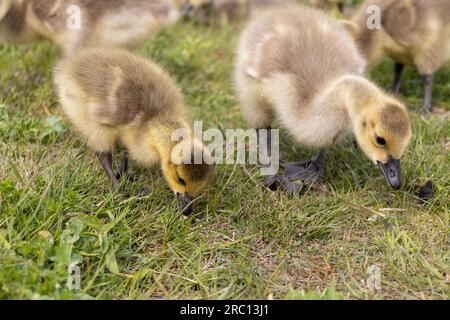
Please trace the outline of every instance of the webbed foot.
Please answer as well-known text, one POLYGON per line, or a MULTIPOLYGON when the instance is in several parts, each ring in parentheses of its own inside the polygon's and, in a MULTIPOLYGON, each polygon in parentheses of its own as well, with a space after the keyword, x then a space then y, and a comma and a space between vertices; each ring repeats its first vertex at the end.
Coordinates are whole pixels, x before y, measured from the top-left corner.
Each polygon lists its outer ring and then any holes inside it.
POLYGON ((288 179, 292 181, 296 180, 300 180, 306 182, 310 182, 323 181, 325 177, 325 157, 326 154, 323 150, 318 156, 308 161, 296 162, 286 162, 281 164, 284 168, 284 176, 288 179))
POLYGON ((326 152, 322 150, 319 155, 311 160, 302 162, 282 162, 281 165, 284 169, 284 175, 276 175, 268 177, 265 182, 265 186, 274 191, 276 191, 278 188, 286 190, 295 194, 295 195, 299 195, 306 185, 318 181, 322 181, 325 177, 325 166, 326 152))
POLYGON ((300 194, 304 187, 304 183, 300 180, 293 181, 289 180, 286 176, 280 175, 275 175, 267 178, 264 184, 266 187, 273 191, 280 189, 288 191, 298 196, 300 194))

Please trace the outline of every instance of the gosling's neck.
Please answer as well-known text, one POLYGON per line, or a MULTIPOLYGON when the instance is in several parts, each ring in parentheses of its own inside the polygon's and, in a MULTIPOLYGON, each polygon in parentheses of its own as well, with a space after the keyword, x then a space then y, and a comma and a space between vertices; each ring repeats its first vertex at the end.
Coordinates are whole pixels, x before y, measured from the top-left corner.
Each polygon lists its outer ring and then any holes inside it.
POLYGON ((168 163, 171 159, 172 148, 183 139, 192 139, 192 130, 184 121, 162 120, 148 122, 145 145, 154 149, 157 153, 161 162, 168 163))
POLYGON ((330 85, 326 94, 329 98, 328 101, 331 101, 333 109, 345 114, 348 121, 347 125, 352 129, 354 125, 368 109, 374 106, 381 105, 381 100, 383 95, 380 89, 374 84, 362 76, 348 75, 340 78, 330 85))

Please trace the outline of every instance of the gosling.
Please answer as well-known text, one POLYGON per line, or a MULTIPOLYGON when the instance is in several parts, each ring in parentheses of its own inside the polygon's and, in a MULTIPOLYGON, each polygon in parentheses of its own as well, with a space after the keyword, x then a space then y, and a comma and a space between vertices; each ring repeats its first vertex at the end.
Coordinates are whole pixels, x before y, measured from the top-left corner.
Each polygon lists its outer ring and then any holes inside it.
POLYGON ((319 155, 313 160, 286 165, 285 174, 289 177, 299 178, 306 181, 320 179, 325 176, 325 166, 326 150, 349 133, 354 133, 358 144, 369 159, 379 166, 391 187, 398 189, 401 185, 400 160, 408 145, 411 137, 409 116, 404 105, 394 98, 385 93, 374 84, 362 76, 365 67, 365 63, 353 41, 343 25, 320 10, 297 6, 270 11, 251 21, 242 34, 238 49, 234 75, 237 93, 240 99, 242 113, 251 126, 259 129, 268 128, 275 122, 285 129, 299 144, 321 150, 319 155))
POLYGON ((270 8, 286 6, 286 5, 294 3, 294 0, 184 0, 183 13, 185 17, 190 18, 199 23, 210 24, 214 22, 218 23, 223 26, 235 22, 240 22, 252 16, 257 15, 260 11, 269 9, 270 8))
POLYGON ((242 21, 248 16, 249 4, 249 0, 184 0, 183 5, 183 14, 185 18, 191 19, 197 23, 206 24, 218 24, 224 26, 237 21, 242 21))
POLYGON ((424 83, 424 95, 422 107, 422 111, 431 111, 433 106, 433 88, 436 72, 450 61, 450 0, 367 0, 353 17, 350 29, 363 54, 370 64, 375 64, 385 56, 392 58, 395 62, 394 73, 394 79, 392 87, 393 92, 399 94, 402 74, 405 65, 415 66, 421 75, 424 83), (381 22, 376 28, 369 29, 366 21, 373 21, 376 16, 373 5, 378 6, 381 22))
POLYGON ((317 8, 329 8, 336 7, 341 14, 344 13, 345 5, 345 0, 312 0, 310 1, 313 6, 317 8))
POLYGON ((97 153, 101 164, 115 187, 118 183, 118 179, 125 174, 128 167, 128 156, 144 166, 150 166, 160 163, 163 175, 171 189, 180 199, 185 214, 190 214, 192 210, 191 201, 206 186, 213 171, 213 165, 210 160, 211 156, 204 144, 193 137, 192 132, 185 119, 186 110, 182 95, 172 79, 159 67, 150 61, 119 49, 88 49, 60 62, 54 69, 54 83, 61 106, 76 129, 86 141, 88 146, 97 153), (112 153, 118 143, 124 146, 127 151, 117 172, 112 171, 112 153), (175 141, 172 135, 177 132, 185 135, 181 142, 175 141), (196 160, 191 160, 194 155, 196 160))
POLYGON ((27 43, 43 39, 49 40, 59 47, 66 56, 83 47, 124 48, 130 49, 137 47, 147 40, 158 30, 176 21, 179 15, 178 11, 171 0, 156 0, 152 1, 140 0, 48 0, 44 1, 38 0, 0 0, 0 41, 20 44, 27 43))
POLYGON ((249 0, 250 6, 250 17, 254 17, 259 14, 262 11, 278 8, 287 7, 285 6, 291 5, 295 3, 295 0, 249 0))

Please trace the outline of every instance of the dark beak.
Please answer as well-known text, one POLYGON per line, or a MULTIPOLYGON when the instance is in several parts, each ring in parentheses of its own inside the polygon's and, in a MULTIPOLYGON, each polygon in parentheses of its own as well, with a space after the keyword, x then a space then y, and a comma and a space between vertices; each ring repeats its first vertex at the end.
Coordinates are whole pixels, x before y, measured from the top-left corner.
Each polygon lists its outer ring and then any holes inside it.
POLYGON ((181 206, 182 213, 187 216, 191 214, 193 209, 192 200, 194 199, 188 195, 180 194, 178 194, 178 198, 180 202, 181 206))
POLYGON ((384 164, 380 162, 377 163, 382 172, 390 186, 394 189, 399 189, 401 186, 401 177, 400 164, 400 160, 395 159, 390 156, 388 162, 384 164))

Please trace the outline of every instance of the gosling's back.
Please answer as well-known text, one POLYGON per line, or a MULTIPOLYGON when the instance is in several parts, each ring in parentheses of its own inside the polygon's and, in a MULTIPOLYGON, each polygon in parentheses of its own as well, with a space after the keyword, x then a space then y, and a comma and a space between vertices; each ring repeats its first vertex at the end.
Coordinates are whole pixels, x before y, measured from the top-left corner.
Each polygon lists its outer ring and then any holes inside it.
POLYGON ((271 10, 251 22, 242 36, 238 52, 238 61, 236 67, 236 74, 238 86, 243 77, 264 81, 280 74, 288 74, 295 78, 298 90, 297 94, 305 101, 313 97, 324 85, 340 76, 350 74, 360 75, 364 70, 365 64, 350 36, 339 22, 318 10, 297 6, 292 6, 288 8, 271 10))
POLYGON ((156 154, 149 156, 149 151, 144 140, 149 128, 163 124, 176 127, 184 118, 184 108, 181 94, 171 77, 149 60, 142 58, 123 50, 90 49, 62 61, 55 67, 54 78, 55 86, 63 109, 73 124, 86 140, 89 147, 98 152, 109 152, 113 150, 117 142, 121 141, 129 150, 132 157, 143 163, 152 164, 158 159, 156 154))
POLYGON ((81 108, 92 109, 93 120, 112 126, 117 125, 127 125, 134 121, 144 122, 156 117, 166 118, 177 112, 182 103, 182 96, 171 78, 157 66, 148 60, 118 49, 112 50, 93 49, 86 51, 72 59, 65 60, 56 67, 56 86, 60 86, 57 80, 64 76, 72 80, 79 88, 79 99, 82 104, 81 108))

